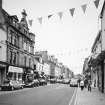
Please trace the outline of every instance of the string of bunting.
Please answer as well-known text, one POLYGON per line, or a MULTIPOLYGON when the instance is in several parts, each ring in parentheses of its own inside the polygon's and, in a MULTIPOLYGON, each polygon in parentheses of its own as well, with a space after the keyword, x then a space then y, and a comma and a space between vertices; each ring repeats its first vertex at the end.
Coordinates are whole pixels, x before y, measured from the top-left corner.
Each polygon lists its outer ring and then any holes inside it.
POLYGON ((57 55, 62 55, 60 56, 65 55, 78 55, 80 53, 88 52, 90 50, 87 48, 81 48, 83 49, 79 49, 72 51, 67 52, 57 53, 57 55))
MULTIPOLYGON (((86 12, 87 4, 83 4, 82 6, 81 4, 81 7, 83 11, 84 14, 86 12)), ((73 17, 75 10, 75 8, 71 8, 70 10, 69 8, 69 11, 72 17, 73 17)), ((99 1, 101 0, 96 0, 94 1, 93 1, 96 8, 98 8, 99 4, 99 1)), ((62 19, 64 11, 63 13, 62 11, 57 13, 60 19, 62 19)), ((38 17, 37 20, 38 20, 41 25, 42 23, 43 17, 38 17)), ((48 18, 49 19, 55 14, 51 14, 47 16, 48 18)), ((29 20, 29 25, 32 26, 32 24, 33 20, 29 20)))

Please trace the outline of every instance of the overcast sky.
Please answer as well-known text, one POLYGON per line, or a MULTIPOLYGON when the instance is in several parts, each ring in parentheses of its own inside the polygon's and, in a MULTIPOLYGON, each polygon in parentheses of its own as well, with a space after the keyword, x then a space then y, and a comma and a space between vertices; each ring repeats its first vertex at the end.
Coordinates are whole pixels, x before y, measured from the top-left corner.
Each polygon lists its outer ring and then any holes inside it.
POLYGON ((28 15, 26 20, 31 19, 33 19, 33 23, 31 28, 30 26, 31 31, 36 34, 36 45, 35 49, 38 50, 47 50, 50 55, 55 55, 56 58, 58 58, 58 61, 69 67, 75 74, 83 72, 82 71, 84 58, 88 57, 91 53, 91 48, 92 46, 98 31, 100 27, 98 20, 98 17, 100 13, 102 6, 104 0, 100 0, 99 6, 96 10, 96 8, 94 4, 94 0, 3 0, 3 8, 11 15, 17 15, 20 20, 21 16, 22 9, 25 9, 28 15), (85 12, 84 14, 81 8, 82 4, 83 5, 87 3, 87 7, 85 12), (73 9, 71 8, 75 8, 75 9, 73 17, 71 15, 69 9, 73 9), (62 19, 59 18, 58 12, 62 12, 63 14, 62 19), (42 16, 42 24, 39 23, 38 18, 42 16), (48 15, 52 15, 52 17, 48 19, 48 15))

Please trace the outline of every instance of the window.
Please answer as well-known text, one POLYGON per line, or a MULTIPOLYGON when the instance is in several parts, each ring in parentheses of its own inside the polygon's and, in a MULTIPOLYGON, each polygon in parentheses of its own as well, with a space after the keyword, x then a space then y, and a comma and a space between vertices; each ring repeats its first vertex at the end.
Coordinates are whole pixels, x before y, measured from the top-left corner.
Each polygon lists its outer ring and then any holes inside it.
POLYGON ((11 30, 9 28, 8 33, 8 40, 11 44, 11 30))
POLYGON ((14 31, 12 34, 12 44, 14 45, 15 44, 15 40, 14 31))
POLYGON ((17 46, 17 36, 15 34, 14 39, 14 45, 17 46))
POLYGON ((12 51, 10 51, 10 64, 12 64, 12 51))
POLYGON ((9 37, 10 39, 9 40, 11 44, 13 40, 13 31, 11 29, 9 33, 10 34, 9 37))
POLYGON ((26 68, 26 60, 27 60, 25 55, 24 60, 24 65, 26 68))
POLYGON ((31 67, 31 58, 29 58, 29 67, 31 67))
POLYGON ((11 80, 12 78, 13 80, 13 73, 11 72, 9 72, 7 76, 7 78, 11 80))
POLYGON ((15 66, 16 62, 16 57, 17 59, 16 55, 17 57, 16 53, 12 54, 14 55, 13 58, 13 63, 15 66))
POLYGON ((18 79, 21 80, 22 78, 22 73, 18 73, 18 79))
POLYGON ((14 72, 14 80, 17 80, 17 74, 18 73, 14 72))

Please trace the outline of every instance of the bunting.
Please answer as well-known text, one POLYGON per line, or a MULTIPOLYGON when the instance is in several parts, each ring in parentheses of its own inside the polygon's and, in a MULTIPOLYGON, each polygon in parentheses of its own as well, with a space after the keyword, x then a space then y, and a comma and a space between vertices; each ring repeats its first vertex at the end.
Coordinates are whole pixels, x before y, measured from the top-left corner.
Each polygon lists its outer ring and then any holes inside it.
MULTIPOLYGON (((85 5, 81 5, 81 7, 83 11, 83 13, 85 13, 87 8, 87 4, 83 4, 85 5)), ((69 11, 72 17, 74 16, 75 8, 71 8, 70 10, 69 8, 69 11)), ((63 13, 65 12, 61 11, 57 13, 60 19, 61 20, 63 16, 63 13)), ((98 8, 100 0, 96 0, 92 2, 94 2, 96 8, 98 8)), ((42 17, 39 17, 38 20, 41 25, 42 23, 42 17)), ((54 14, 52 14, 51 14, 47 16, 49 20, 53 15, 54 14)), ((28 23, 30 23, 30 26, 32 26, 32 20, 28 23)))
POLYGON ((85 4, 81 6, 82 9, 84 13, 85 13, 87 5, 88 4, 85 4))
POLYGON ((64 12, 59 12, 58 14, 60 19, 62 19, 63 13, 64 12))
POLYGON ((52 17, 54 15, 50 15, 49 14, 48 19, 52 17))
POLYGON ((72 17, 74 14, 75 8, 71 8, 73 9, 69 9, 69 10, 71 14, 72 17))
POLYGON ((42 17, 39 17, 38 20, 41 25, 42 23, 42 17))
POLYGON ((94 3, 96 7, 97 8, 98 8, 99 2, 99 0, 95 0, 94 3))

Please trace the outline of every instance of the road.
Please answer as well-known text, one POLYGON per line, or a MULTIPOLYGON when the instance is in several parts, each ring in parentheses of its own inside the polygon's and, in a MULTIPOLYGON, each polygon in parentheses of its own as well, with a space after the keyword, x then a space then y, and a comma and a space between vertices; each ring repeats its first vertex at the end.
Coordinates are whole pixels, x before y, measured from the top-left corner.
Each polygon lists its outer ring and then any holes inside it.
POLYGON ((69 87, 69 85, 59 84, 50 84, 52 85, 43 86, 32 88, 27 88, 20 90, 16 90, 11 92, 11 91, 4 94, 1 94, 0 97, 0 105, 73 105, 75 97, 76 89, 77 88, 69 87))

